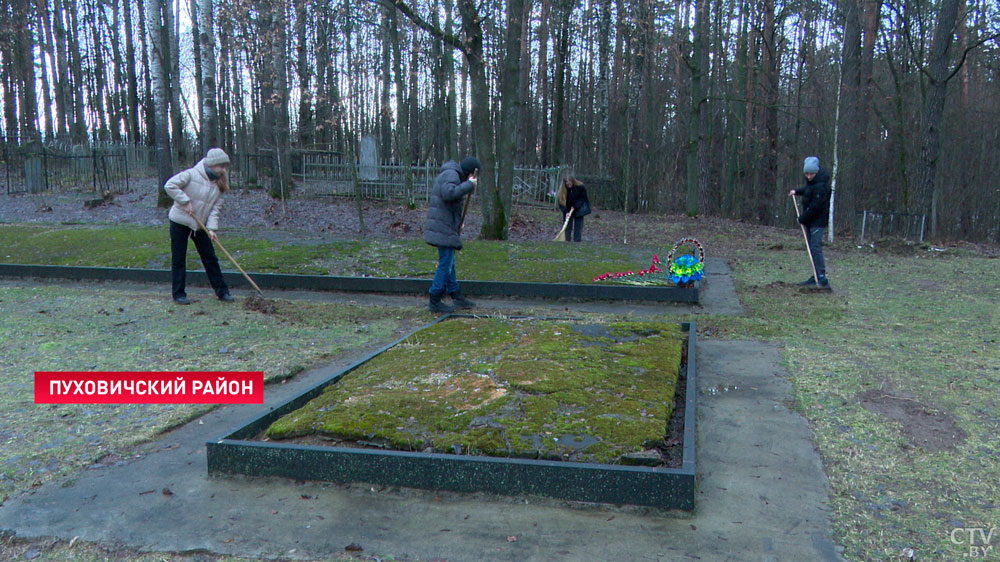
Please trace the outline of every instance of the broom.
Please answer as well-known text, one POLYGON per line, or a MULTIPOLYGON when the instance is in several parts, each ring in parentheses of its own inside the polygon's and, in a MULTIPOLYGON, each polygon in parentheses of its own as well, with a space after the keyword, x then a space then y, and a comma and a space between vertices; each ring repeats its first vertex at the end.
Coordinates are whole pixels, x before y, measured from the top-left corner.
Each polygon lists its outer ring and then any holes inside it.
POLYGON ((553 240, 554 241, 560 241, 565 242, 566 238, 565 234, 568 224, 572 217, 572 213, 568 212, 562 228, 553 240))
MULTIPOLYGON (((219 240, 214 239, 214 241, 241 273, 254 288, 256 291, 259 297, 263 298, 263 293, 259 287, 240 265, 232 255, 222 244, 219 240)), ((195 220, 199 227, 201 229, 208 233, 208 230, 196 214, 190 214, 195 220)))

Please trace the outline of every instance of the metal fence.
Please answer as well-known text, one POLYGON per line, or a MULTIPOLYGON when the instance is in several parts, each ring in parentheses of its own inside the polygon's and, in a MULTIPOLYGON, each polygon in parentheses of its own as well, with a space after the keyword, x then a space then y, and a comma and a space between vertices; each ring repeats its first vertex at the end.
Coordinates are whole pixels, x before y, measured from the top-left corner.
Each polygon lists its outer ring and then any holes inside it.
POLYGON ((884 212, 878 212, 867 210, 856 212, 857 233, 859 231, 859 242, 889 238, 924 241, 926 230, 926 215, 884 212))
POLYGON ((86 189, 101 194, 121 194, 129 191, 129 164, 127 151, 123 147, 103 146, 76 146, 70 147, 42 146, 34 149, 4 148, 0 154, 3 160, 0 170, 3 174, 3 181, 7 194, 30 193, 86 189))
MULTIPOLYGON (((399 164, 389 163, 364 166, 346 163, 338 153, 303 153, 300 179, 302 191, 316 195, 339 196, 354 196, 353 173, 357 173, 361 197, 368 199, 414 201, 425 201, 429 199, 435 178, 440 174, 441 166, 435 163, 425 163, 409 166, 413 179, 413 193, 407 193, 405 179, 407 168, 399 164)), ((513 197, 516 204, 553 204, 562 168, 534 168, 514 167, 513 197)))

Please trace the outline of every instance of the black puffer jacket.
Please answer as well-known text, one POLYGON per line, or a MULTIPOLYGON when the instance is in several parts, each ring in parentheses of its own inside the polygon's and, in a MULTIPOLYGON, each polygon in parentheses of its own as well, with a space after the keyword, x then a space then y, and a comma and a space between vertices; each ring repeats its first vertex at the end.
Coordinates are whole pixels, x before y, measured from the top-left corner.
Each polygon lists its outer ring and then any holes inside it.
POLYGON ((815 177, 803 187, 795 190, 796 195, 802 196, 802 208, 799 222, 809 228, 828 227, 830 196, 831 198, 830 175, 821 167, 815 177))
POLYGON ((472 192, 475 187, 473 183, 467 180, 458 163, 454 161, 448 161, 442 167, 442 171, 435 180, 433 187, 425 223, 425 240, 429 245, 462 249, 462 242, 459 231, 462 216, 464 196, 472 192))
POLYGON ((590 213, 590 205, 585 186, 582 184, 567 190, 567 205, 559 205, 560 212, 564 215, 568 212, 570 208, 574 208, 574 217, 583 217, 590 213))

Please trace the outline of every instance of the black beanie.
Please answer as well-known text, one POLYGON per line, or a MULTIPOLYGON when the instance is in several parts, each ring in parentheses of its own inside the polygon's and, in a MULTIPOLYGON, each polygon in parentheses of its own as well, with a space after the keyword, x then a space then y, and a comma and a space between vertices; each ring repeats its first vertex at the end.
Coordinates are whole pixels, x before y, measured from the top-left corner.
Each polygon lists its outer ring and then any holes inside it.
POLYGON ((467 177, 473 174, 476 170, 481 168, 481 164, 478 158, 474 156, 466 156, 461 162, 460 166, 463 174, 467 177))

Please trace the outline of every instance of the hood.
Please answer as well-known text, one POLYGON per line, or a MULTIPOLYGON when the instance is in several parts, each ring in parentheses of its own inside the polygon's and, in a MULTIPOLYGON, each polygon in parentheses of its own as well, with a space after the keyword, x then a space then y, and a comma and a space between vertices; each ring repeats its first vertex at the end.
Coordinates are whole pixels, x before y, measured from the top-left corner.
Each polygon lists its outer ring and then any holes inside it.
POLYGON ((463 172, 460 166, 457 162, 453 160, 449 160, 442 165, 442 172, 446 170, 452 170, 456 172, 459 176, 462 181, 466 181, 467 177, 463 172))

